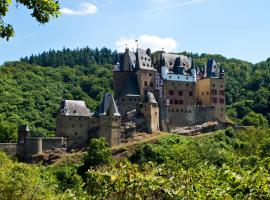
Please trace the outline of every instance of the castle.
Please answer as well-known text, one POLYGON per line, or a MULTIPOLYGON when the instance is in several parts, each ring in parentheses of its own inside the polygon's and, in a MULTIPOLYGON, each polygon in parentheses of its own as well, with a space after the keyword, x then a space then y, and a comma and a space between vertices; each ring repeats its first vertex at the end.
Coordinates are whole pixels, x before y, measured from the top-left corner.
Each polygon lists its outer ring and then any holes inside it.
POLYGON ((105 94, 104 98, 97 113, 92 112, 88 109, 83 101, 65 100, 61 103, 60 110, 57 119, 57 136, 67 138, 67 144, 70 149, 84 147, 91 138, 104 137, 110 146, 120 144, 126 130, 122 127, 127 123, 135 124, 135 130, 150 133, 155 133, 160 131, 165 131, 169 132, 173 129, 179 127, 200 124, 210 121, 215 121, 226 122, 225 93, 224 71, 223 67, 218 67, 216 62, 213 58, 208 60, 203 70, 196 69, 191 58, 182 55, 170 54, 163 52, 156 52, 152 54, 150 49, 145 50, 138 48, 136 52, 130 51, 126 49, 118 64, 113 66, 113 83, 115 95, 115 100, 112 94, 105 94))
POLYGON ((18 134, 18 142, 11 144, 0 144, 0 149, 7 149, 26 160, 36 155, 40 155, 44 152, 49 152, 58 149, 81 149, 86 147, 88 142, 93 138, 104 137, 110 146, 114 146, 120 144, 122 140, 138 132, 155 133, 162 131, 169 132, 179 127, 196 125, 211 121, 218 121, 222 123, 227 122, 225 103, 225 93, 224 70, 222 66, 218 67, 215 59, 209 59, 202 70, 196 69, 192 59, 182 55, 170 54, 161 51, 151 54, 150 49, 144 50, 138 48, 136 52, 126 50, 120 57, 120 62, 112 67, 113 75, 113 82, 115 97, 111 94, 105 94, 103 99, 97 112, 91 112, 87 107, 84 101, 70 100, 62 100, 56 122, 56 137, 50 138, 46 138, 30 137, 28 126, 20 126, 18 134))

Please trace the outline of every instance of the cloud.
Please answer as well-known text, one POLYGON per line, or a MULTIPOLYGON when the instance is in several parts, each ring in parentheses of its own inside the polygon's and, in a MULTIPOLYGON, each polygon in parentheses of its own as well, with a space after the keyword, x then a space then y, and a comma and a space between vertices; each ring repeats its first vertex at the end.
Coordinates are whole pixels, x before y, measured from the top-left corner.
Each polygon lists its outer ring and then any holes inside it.
POLYGON ((163 49, 168 52, 170 52, 176 49, 177 45, 177 43, 174 39, 169 37, 161 38, 159 36, 147 35, 142 35, 137 38, 122 37, 118 40, 116 42, 116 46, 118 51, 122 52, 125 50, 126 46, 130 49, 134 49, 134 51, 137 47, 135 40, 138 39, 139 48, 141 48, 145 49, 149 48, 153 51, 161 50, 163 49))
POLYGON ((75 10, 68 8, 64 8, 60 9, 61 13, 64 15, 87 15, 94 14, 96 13, 98 9, 96 5, 91 3, 82 3, 78 6, 80 7, 76 10, 75 10))

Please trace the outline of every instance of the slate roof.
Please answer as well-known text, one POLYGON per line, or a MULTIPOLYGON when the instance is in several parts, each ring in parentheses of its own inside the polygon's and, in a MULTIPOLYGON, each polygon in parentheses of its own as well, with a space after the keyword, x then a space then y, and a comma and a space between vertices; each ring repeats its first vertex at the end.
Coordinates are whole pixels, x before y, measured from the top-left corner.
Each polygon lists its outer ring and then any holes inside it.
POLYGON ((84 116, 82 117, 90 116, 90 111, 87 107, 84 101, 70 100, 63 100, 61 107, 61 115, 68 116, 84 116))
POLYGON ((157 104, 157 102, 153 94, 154 93, 149 92, 146 92, 144 95, 144 103, 148 103, 157 104))
POLYGON ((216 59, 208 59, 206 66, 206 73, 207 77, 217 77, 217 73, 216 75, 217 69, 217 64, 215 60, 216 59))
POLYGON ((163 53, 162 56, 163 60, 164 58, 164 63, 166 67, 167 67, 169 71, 175 71, 176 68, 182 67, 184 68, 183 71, 186 71, 190 69, 191 67, 191 62, 186 56, 174 54, 163 53))
POLYGON ((104 115, 108 115, 113 114, 113 116, 121 116, 119 112, 113 96, 112 94, 108 93, 107 92, 104 96, 104 98, 100 106, 99 110, 97 114, 100 116, 104 115))
POLYGON ((134 52, 133 51, 129 51, 129 57, 130 67, 133 69, 135 69, 136 65, 136 56, 134 52))
POLYGON ((136 62, 137 66, 135 66, 139 69, 149 70, 153 70, 156 71, 152 65, 151 55, 148 55, 146 50, 145 50, 138 48, 137 51, 137 64, 136 62))
POLYGON ((139 90, 138 82, 136 77, 133 75, 134 76, 129 76, 123 87, 124 87, 123 91, 121 95, 122 96, 134 96, 134 95, 138 96, 140 95, 139 90))
POLYGON ((29 132, 30 130, 28 126, 29 125, 21 125, 19 128, 20 133, 22 131, 24 131, 29 132))

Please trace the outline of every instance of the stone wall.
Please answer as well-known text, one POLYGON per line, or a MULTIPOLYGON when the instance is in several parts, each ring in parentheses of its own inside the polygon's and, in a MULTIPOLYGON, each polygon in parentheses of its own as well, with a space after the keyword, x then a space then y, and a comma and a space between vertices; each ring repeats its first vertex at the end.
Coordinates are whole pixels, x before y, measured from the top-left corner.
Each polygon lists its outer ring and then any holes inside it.
POLYGON ((18 144, 14 143, 0 143, 0 151, 2 151, 9 155, 13 155, 12 156, 16 154, 16 145, 18 144))
POLYGON ((209 106, 211 107, 194 107, 195 120, 194 124, 202 124, 209 121, 214 121, 215 119, 215 110, 213 106, 209 106))
POLYGON ((123 90, 123 86, 124 86, 127 80, 130 76, 134 76, 134 72, 130 72, 128 71, 122 72, 124 71, 118 72, 114 71, 113 74, 113 86, 115 94, 115 98, 118 99, 119 99, 120 95, 121 94, 123 90))
POLYGON ((65 147, 64 140, 64 138, 62 137, 52 137, 48 138, 42 138, 42 150, 43 152, 49 150, 60 149, 65 147))

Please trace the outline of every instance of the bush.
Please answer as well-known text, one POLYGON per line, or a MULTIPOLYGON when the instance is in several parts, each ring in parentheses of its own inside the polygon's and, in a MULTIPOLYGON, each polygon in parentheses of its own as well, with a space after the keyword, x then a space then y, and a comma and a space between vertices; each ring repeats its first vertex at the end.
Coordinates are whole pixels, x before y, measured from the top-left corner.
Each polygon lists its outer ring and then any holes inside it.
POLYGON ((261 114, 258 114, 254 112, 250 112, 249 114, 245 116, 242 120, 242 125, 248 126, 263 127, 268 127, 268 122, 266 118, 261 114))
POLYGON ((236 137, 235 136, 235 130, 231 127, 227 128, 225 131, 225 135, 230 138, 236 137))
POLYGON ((84 158, 84 162, 82 166, 79 169, 78 173, 81 175, 83 175, 89 168, 103 165, 108 164, 112 161, 112 154, 111 150, 105 140, 105 138, 100 138, 98 139, 92 139, 88 147, 88 150, 84 158))

